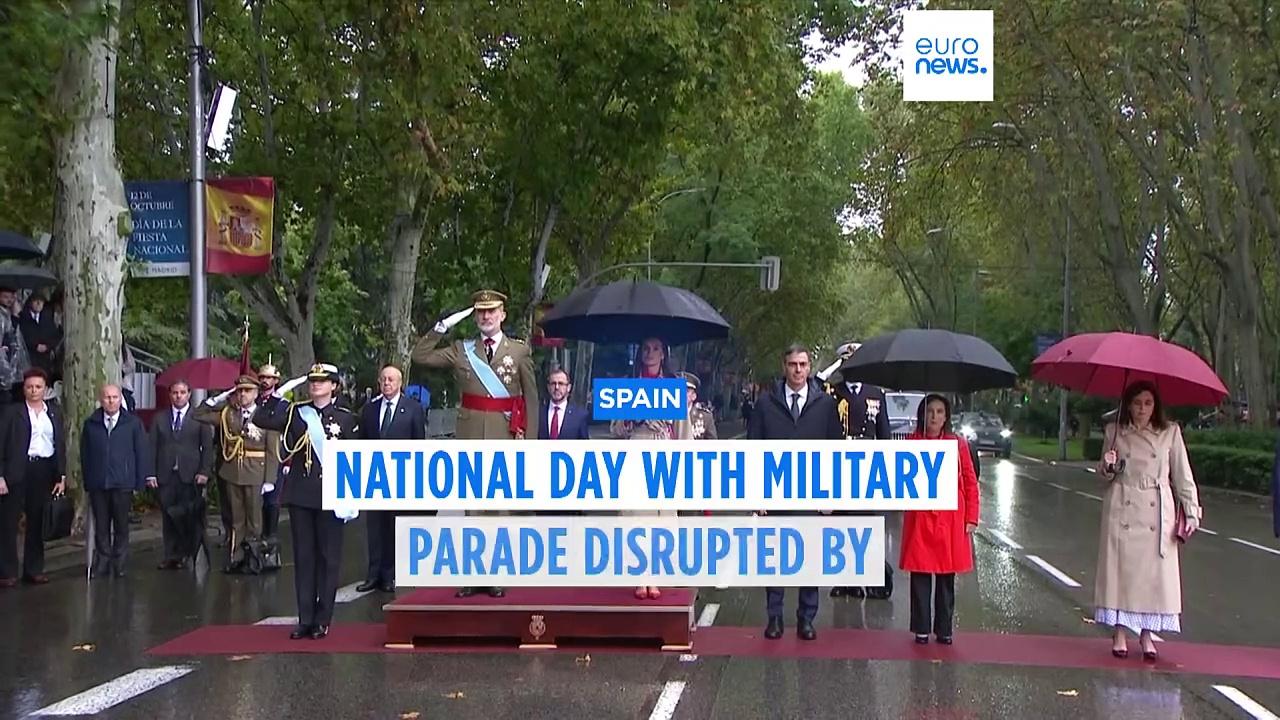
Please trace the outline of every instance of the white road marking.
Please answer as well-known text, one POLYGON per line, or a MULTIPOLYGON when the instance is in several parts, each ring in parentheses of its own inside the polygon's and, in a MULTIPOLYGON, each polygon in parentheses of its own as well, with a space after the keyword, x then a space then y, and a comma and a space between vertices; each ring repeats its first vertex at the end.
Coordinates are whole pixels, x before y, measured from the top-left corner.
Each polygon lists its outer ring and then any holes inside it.
POLYGON ((712 625, 717 617, 720 605, 716 603, 708 603, 703 609, 699 616, 697 623, 697 627, 707 627, 712 625))
POLYGON ((698 655, 694 654, 683 654, 679 656, 679 662, 694 662, 698 659, 698 655))
POLYGON ((1083 497, 1097 501, 1102 501, 1102 497, 1081 491, 1074 491, 1079 495, 1083 497))
POLYGON ((1217 536, 1219 533, 1215 531, 1202 527, 1198 530, 1212 536, 1217 536))
POLYGON ((989 529, 988 532, 1010 548, 1016 550, 1021 550, 1022 546, 1000 530, 993 529, 989 529))
POLYGON ((1041 464, 1045 464, 1045 461, 1034 457, 1017 453, 1013 454, 1020 459, 1037 463, 1041 464))
POLYGON ((670 720, 673 716, 678 703, 686 685, 685 681, 668 681, 665 686, 653 710, 649 716, 649 720, 670 720))
POLYGON ((195 666, 162 666, 139 669, 36 711, 33 715, 43 716, 93 715, 99 713, 192 672, 195 666))
POLYGON ((298 616, 268 616, 253 624, 256 625, 296 625, 298 622, 298 616))
POLYGON ((1097 474, 1097 469, 1092 467, 1087 467, 1085 468, 1086 472, 1097 474))
POLYGON ((1027 559, 1031 561, 1065 585, 1069 587, 1078 588, 1082 586, 1079 583, 1065 573, 1043 559, 1036 555, 1026 555, 1027 559))
POLYGON ((355 588, 362 583, 355 582, 338 589, 335 598, 335 603, 348 603, 370 594, 372 590, 364 592, 357 592, 355 588))
POLYGON ((1280 555, 1280 550, 1275 549, 1270 547, 1254 543, 1249 541, 1234 537, 1231 537, 1230 540, 1237 543, 1260 550, 1277 555, 1280 555))
POLYGON ((1243 710, 1256 720, 1280 720, 1278 716, 1235 687, 1224 685, 1213 685, 1214 689, 1243 710))
POLYGON ((1050 486, 1063 491, 1070 491, 1070 488, 1054 482, 1048 482, 1050 486))

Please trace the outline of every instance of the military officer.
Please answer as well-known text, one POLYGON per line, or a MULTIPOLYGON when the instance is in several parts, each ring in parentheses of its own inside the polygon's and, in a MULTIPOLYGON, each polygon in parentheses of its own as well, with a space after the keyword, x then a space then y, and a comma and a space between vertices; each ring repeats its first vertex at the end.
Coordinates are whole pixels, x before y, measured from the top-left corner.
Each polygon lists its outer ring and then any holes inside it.
MULTIPOLYGON (((271 539, 275 538, 278 526, 279 511, 279 489, 282 485, 284 475, 289 471, 288 464, 280 461, 276 477, 264 484, 262 497, 263 537, 271 539)), ((259 405, 268 406, 280 403, 287 404, 287 400, 283 398, 277 390, 281 377, 277 367, 269 362, 258 369, 258 377, 260 388, 259 405)), ((277 446, 277 456, 279 459, 281 447, 277 446)))
MULTIPOLYGON (((504 306, 507 298, 501 293, 491 290, 482 290, 473 294, 471 307, 445 318, 417 342, 411 354, 411 361, 432 368, 451 369, 462 397, 455 434, 458 439, 482 440, 505 439, 524 439, 527 433, 536 437, 536 426, 530 434, 528 422, 537 422, 539 407, 531 348, 522 341, 506 336, 501 326, 506 317, 504 306), (480 335, 439 347, 449 330, 474 312, 480 335)), ((458 590, 457 597, 469 597, 478 589, 486 590, 491 597, 502 597, 505 593, 501 587, 477 588, 468 587, 458 590)))
POLYGON ((692 439, 701 439, 714 440, 718 439, 713 410, 706 405, 698 402, 698 392, 700 388, 700 380, 695 374, 688 372, 676 373, 686 380, 687 390, 687 398, 692 439))
MULTIPOLYGON (((827 392, 835 398, 843 433, 847 439, 890 440, 892 435, 888 420, 886 398, 883 388, 847 379, 835 372, 835 378, 826 384, 827 392)), ((892 564, 885 562, 885 585, 873 588, 834 586, 829 595, 834 598, 847 596, 857 598, 890 599, 893 587, 892 564)), ((847 343, 839 348, 837 361, 820 376, 825 381, 859 349, 860 343, 847 343)), ((833 514, 876 515, 881 513, 846 513, 838 512, 833 514)))
POLYGON ((258 379, 248 375, 241 375, 233 388, 207 400, 191 415, 194 420, 213 427, 217 435, 220 491, 226 491, 219 500, 230 504, 232 528, 228 544, 229 556, 225 572, 237 572, 245 559, 244 543, 260 539, 262 531, 261 493, 264 483, 275 481, 278 464, 276 449, 279 440, 278 434, 254 422, 259 390, 258 379))
POLYGON ((327 635, 332 618, 340 570, 344 522, 354 519, 355 514, 341 515, 323 509, 322 459, 324 442, 331 439, 355 438, 359 419, 354 414, 334 402, 341 380, 337 368, 330 364, 316 364, 306 375, 289 381, 279 388, 281 396, 306 381, 309 386, 309 400, 302 402, 284 402, 261 406, 253 417, 256 424, 280 433, 282 446, 291 468, 282 488, 282 504, 288 507, 295 560, 294 579, 299 621, 290 639, 321 639, 327 635))

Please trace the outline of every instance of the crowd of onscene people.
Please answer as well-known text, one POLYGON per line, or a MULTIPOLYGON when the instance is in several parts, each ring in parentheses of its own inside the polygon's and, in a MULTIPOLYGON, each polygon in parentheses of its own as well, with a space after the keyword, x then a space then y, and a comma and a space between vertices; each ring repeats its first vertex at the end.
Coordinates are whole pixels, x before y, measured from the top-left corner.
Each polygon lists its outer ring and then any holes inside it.
MULTIPOLYGON (((379 371, 378 392, 357 410, 337 401, 344 383, 336 367, 322 362, 286 383, 273 365, 239 378, 233 387, 192 408, 190 386, 180 381, 168 386, 169 408, 154 417, 149 430, 127 406, 119 383, 102 386, 99 406, 83 423, 79 460, 93 520, 92 578, 126 575, 131 497, 146 487, 158 491, 164 518, 163 570, 187 568, 203 545, 207 486, 215 484, 227 537, 225 572, 259 572, 279 567, 279 507, 288 507, 299 623, 290 634, 295 639, 326 637, 332 618, 346 524, 355 518, 322 509, 322 447, 329 439, 408 440, 425 438, 426 412, 418 400, 405 394, 403 369, 388 364, 379 371), (289 400, 290 392, 306 384, 306 400, 289 400)), ((1180 632, 1179 541, 1198 528, 1202 512, 1180 428, 1166 419, 1157 388, 1141 381, 1126 388, 1117 421, 1106 427, 1106 450, 1098 469, 1107 484, 1102 510, 1094 620, 1113 628, 1113 655, 1127 657, 1126 629, 1138 634, 1144 659, 1156 659, 1152 633, 1180 632)), ((588 439, 591 411, 570 401, 574 381, 566 370, 553 366, 538 384, 530 346, 503 333, 505 295, 485 289, 474 294, 472 306, 437 323, 413 348, 412 363, 453 371, 461 397, 455 437, 466 439, 588 439), (449 331, 474 313, 478 332, 446 343, 449 331)), ((978 464, 965 439, 953 430, 950 399, 931 393, 920 403, 913 438, 956 442, 959 462, 956 510, 903 512, 896 569, 909 574, 910 629, 917 643, 953 643, 956 576, 974 571, 972 536, 979 525, 978 464)), ((0 587, 45 583, 40 521, 46 502, 65 491, 66 458, 57 402, 49 396, 49 372, 34 365, 22 373, 19 402, 10 403, 0 419, 0 587), (27 517, 22 562, 17 555, 18 518, 27 517)), ((795 344, 781 353, 781 377, 747 409, 747 440, 890 439, 882 389, 833 377, 833 371, 858 348, 854 342, 841 347, 833 365, 815 374, 808 348, 795 344)), ((689 416, 676 421, 612 421, 608 432, 613 439, 693 440, 718 438, 713 412, 698 400, 699 378, 668 368, 669 349, 661 337, 640 342, 634 364, 637 377, 683 377, 689 390, 689 416)), ((365 512, 367 569, 360 591, 394 592, 394 512, 365 512)), ((799 588, 795 630, 801 639, 815 639, 818 588, 799 588)), ((784 634, 784 588, 766 588, 767 639, 784 634)), ((887 564, 883 587, 833 587, 833 598, 890 599, 894 569, 887 564)), ((458 597, 506 595, 502 587, 459 588, 458 597)), ((634 588, 636 599, 661 598, 656 579, 634 588)))

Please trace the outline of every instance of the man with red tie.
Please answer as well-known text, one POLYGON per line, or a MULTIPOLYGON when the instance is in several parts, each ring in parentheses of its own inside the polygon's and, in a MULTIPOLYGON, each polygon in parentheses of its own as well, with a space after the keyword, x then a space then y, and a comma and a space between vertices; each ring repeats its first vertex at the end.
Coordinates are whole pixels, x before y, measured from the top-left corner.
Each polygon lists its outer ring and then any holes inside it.
POLYGON ((548 402, 543 405, 540 413, 539 428, 537 438, 541 440, 575 439, 586 440, 589 436, 589 415, 582 407, 569 403, 568 398, 571 392, 572 386, 568 373, 564 369, 556 368, 549 373, 547 381, 548 402))

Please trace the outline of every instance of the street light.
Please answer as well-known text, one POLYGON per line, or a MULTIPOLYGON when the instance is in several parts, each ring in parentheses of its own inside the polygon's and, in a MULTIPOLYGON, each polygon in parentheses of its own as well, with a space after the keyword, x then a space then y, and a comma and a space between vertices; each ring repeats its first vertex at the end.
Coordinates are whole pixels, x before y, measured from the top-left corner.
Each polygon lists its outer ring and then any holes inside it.
MULTIPOLYGON (((1070 209, 1066 206, 1064 219, 1065 229, 1063 248, 1063 282, 1061 332, 1063 340, 1068 336, 1070 324, 1071 276, 1071 257, 1070 253, 1072 232, 1070 209)), ((1065 462, 1067 458, 1068 414, 1068 397, 1066 389, 1059 389, 1059 459, 1065 462)), ((993 129, 1023 135, 1022 131, 1011 123, 997 121, 992 124, 993 129)), ((1070 174, 1065 174, 1064 203, 1069 203, 1070 191, 1070 174)))

